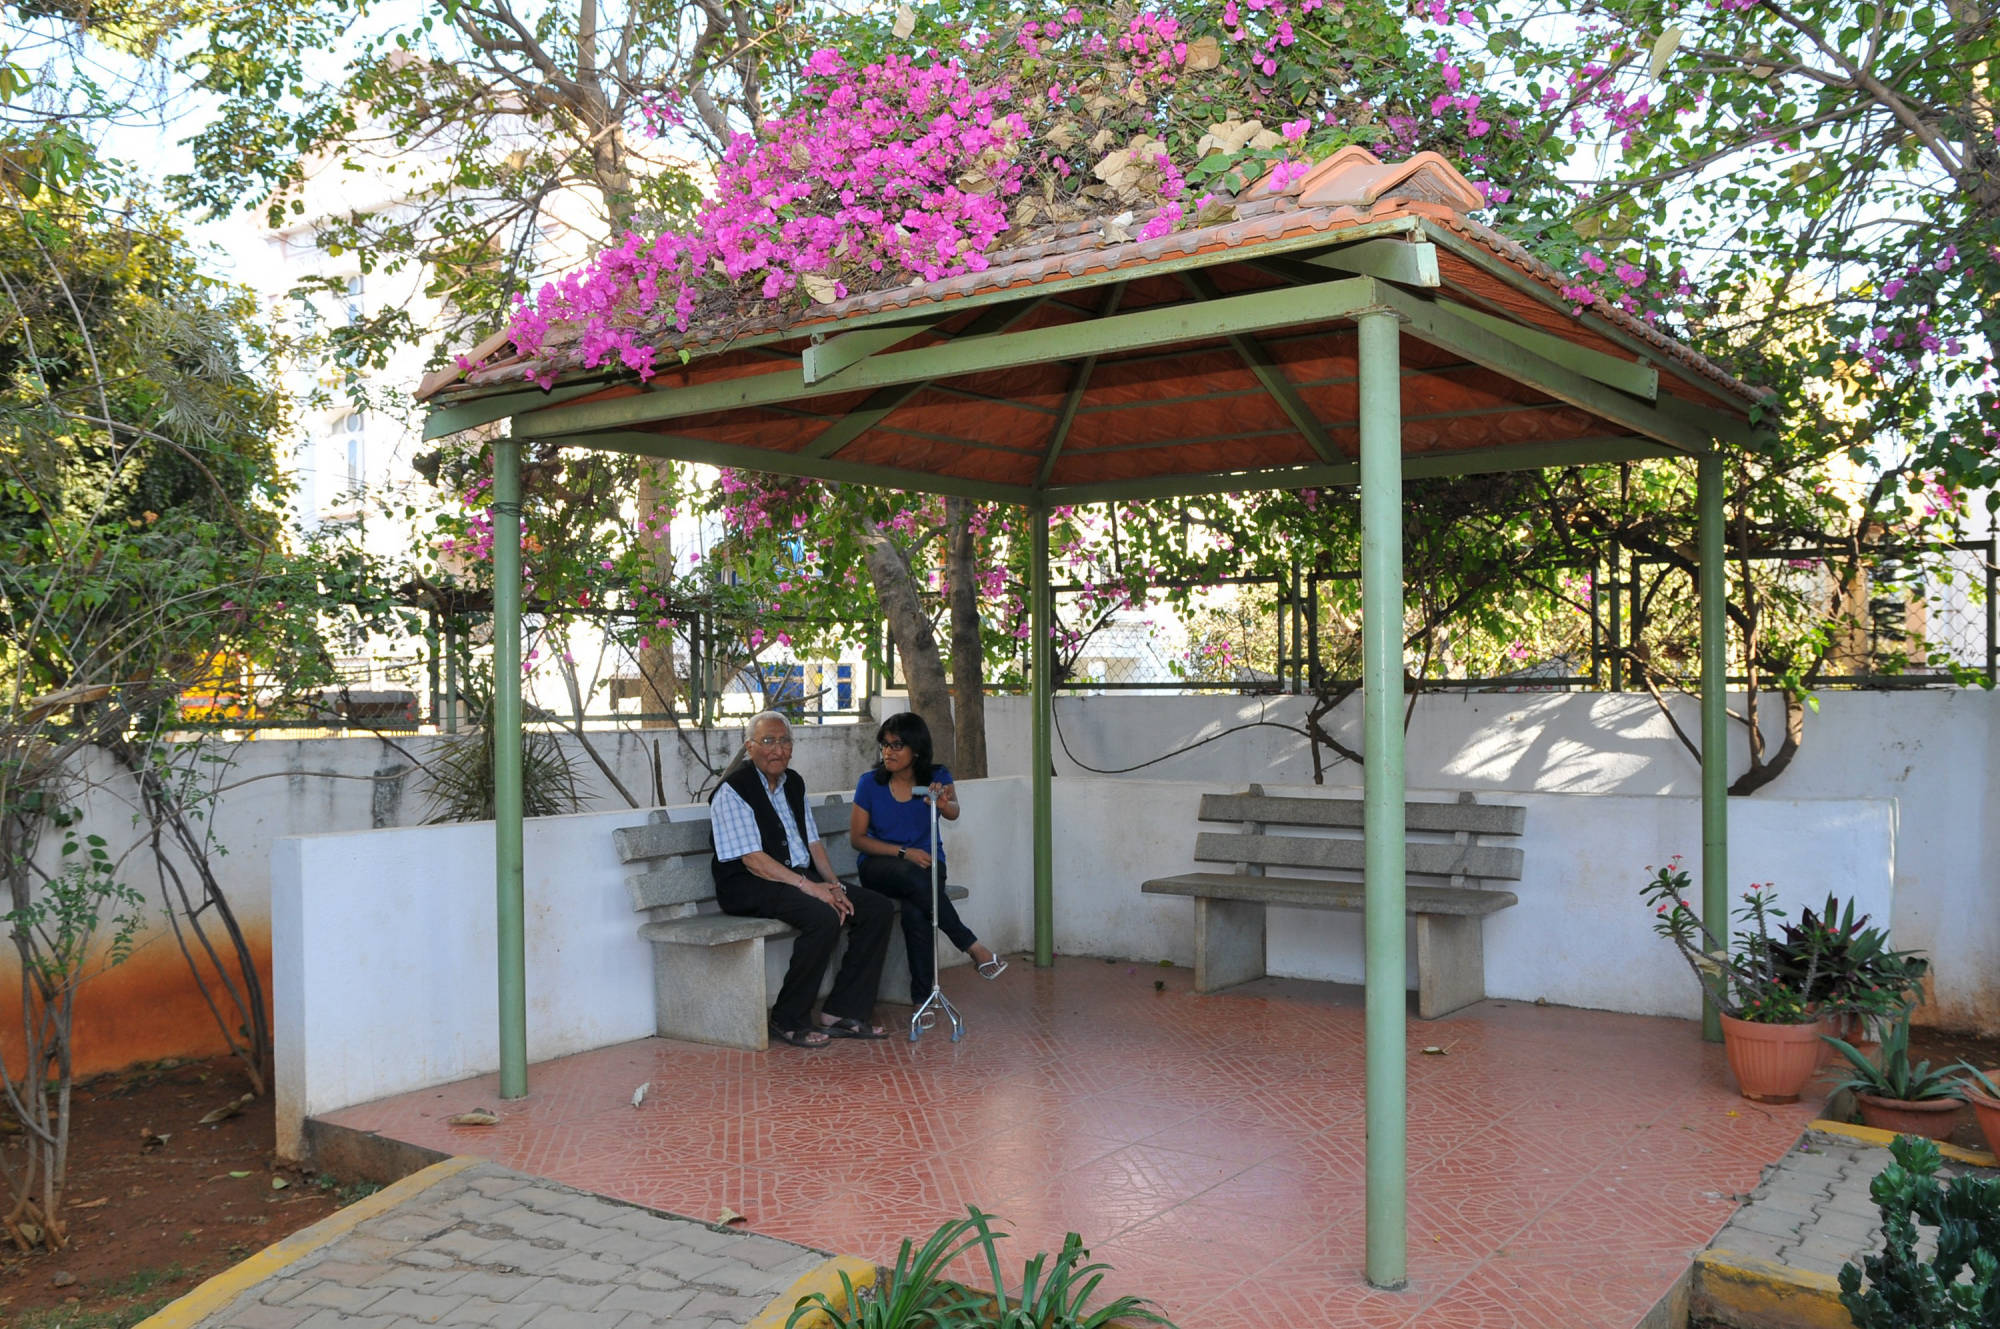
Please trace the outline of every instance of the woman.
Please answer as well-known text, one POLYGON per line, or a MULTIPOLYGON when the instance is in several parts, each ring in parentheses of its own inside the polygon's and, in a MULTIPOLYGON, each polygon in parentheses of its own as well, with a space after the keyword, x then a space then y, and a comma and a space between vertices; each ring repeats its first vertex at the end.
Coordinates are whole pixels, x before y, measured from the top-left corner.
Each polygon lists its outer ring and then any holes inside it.
MULTIPOLYGON (((851 811, 850 840, 857 853, 861 885, 898 903, 908 955, 913 1005, 922 1003, 934 986, 934 950, 931 936, 930 813, 924 786, 943 820, 957 820, 960 810, 949 770, 934 763, 932 738, 923 718, 909 711, 888 717, 877 731, 878 763, 859 778, 851 811)), ((937 867, 938 922, 949 940, 974 960, 982 977, 996 980, 1008 964, 980 941, 958 916, 945 890, 946 864, 940 840, 937 867)))

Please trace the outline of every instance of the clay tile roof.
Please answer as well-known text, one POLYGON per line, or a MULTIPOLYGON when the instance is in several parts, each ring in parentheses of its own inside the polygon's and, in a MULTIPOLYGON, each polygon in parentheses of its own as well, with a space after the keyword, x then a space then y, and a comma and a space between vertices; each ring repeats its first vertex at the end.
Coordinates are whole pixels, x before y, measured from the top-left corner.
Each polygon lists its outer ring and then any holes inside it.
POLYGON ((1282 189, 1275 188, 1276 170, 1268 173, 1243 193, 1246 199, 1265 198, 1280 194, 1296 198, 1302 206, 1337 206, 1370 207, 1386 197, 1435 204, 1462 214, 1485 206, 1483 194, 1443 157, 1434 152, 1422 152, 1400 163, 1385 164, 1365 148, 1350 144, 1310 168, 1303 177, 1282 189))
MULTIPOLYGON (((1483 205, 1479 191, 1443 158, 1427 151, 1400 163, 1384 163, 1363 148, 1349 147, 1333 154, 1280 192, 1269 174, 1239 196, 1230 219, 1145 240, 1134 238, 1147 216, 1049 221, 1016 234, 1013 243, 985 255, 986 268, 935 280, 858 290, 839 301, 800 312, 745 299, 740 313, 697 323, 685 336, 655 320, 656 345, 690 352, 695 373, 711 356, 773 343, 796 345, 806 336, 838 331, 850 320, 926 310, 966 299, 1145 279, 1147 266, 1174 259, 1177 268, 1240 263, 1338 245, 1346 232, 1356 238, 1400 231, 1407 240, 1432 240, 1462 248, 1447 274, 1445 296, 1480 303, 1538 328, 1623 356, 1650 356, 1720 390, 1741 409, 1765 396, 1639 317, 1598 304, 1580 321, 1567 307, 1564 277, 1522 247, 1464 214, 1483 205), (1481 264, 1510 268, 1541 296, 1507 291, 1481 264), (1591 320, 1626 338, 1622 348, 1586 325, 1591 320)), ((510 350, 505 333, 493 335, 459 359, 469 369, 445 368, 426 377, 417 391, 418 400, 440 404, 553 377, 584 381, 629 377, 611 368, 587 369, 575 347, 576 332, 556 328, 540 355, 526 358, 510 350)))

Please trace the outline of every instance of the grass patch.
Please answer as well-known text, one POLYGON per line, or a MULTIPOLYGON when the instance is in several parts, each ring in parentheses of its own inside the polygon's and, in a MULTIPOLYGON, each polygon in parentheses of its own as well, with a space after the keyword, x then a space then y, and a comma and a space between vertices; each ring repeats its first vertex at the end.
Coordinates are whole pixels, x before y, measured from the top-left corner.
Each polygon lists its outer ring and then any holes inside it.
POLYGON ((21 1318, 10 1321, 12 1329, 130 1329, 163 1308, 175 1299, 175 1294, 170 1293, 147 1298, 124 1307, 113 1309, 92 1309, 79 1306, 24 1311, 21 1318))
POLYGON ((188 1273, 183 1265, 175 1264, 142 1269, 100 1281, 93 1286, 93 1294, 105 1298, 131 1299, 145 1296, 163 1285, 181 1281, 188 1273))
POLYGON ((322 1173, 313 1178, 313 1183, 319 1190, 330 1194, 344 1207, 381 1190, 381 1184, 367 1181, 344 1182, 330 1174, 322 1173))

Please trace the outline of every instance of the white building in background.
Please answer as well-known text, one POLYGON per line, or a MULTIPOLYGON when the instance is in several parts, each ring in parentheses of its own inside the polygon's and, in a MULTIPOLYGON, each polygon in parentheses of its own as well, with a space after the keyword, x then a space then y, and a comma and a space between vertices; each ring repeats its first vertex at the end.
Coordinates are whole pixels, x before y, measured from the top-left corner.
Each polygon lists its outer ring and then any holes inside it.
MULTIPOLYGON (((399 344, 382 368, 357 371, 328 355, 289 366, 286 386, 298 407, 288 454, 296 482, 292 517, 301 533, 341 534, 379 558, 406 558, 437 540, 430 517, 454 500, 419 475, 416 462, 430 450, 412 393, 429 366, 432 342, 422 339, 399 344)), ((271 230, 242 215, 229 245, 242 278, 258 292, 275 324, 321 345, 327 332, 400 310, 421 330, 444 326, 446 309, 424 289, 423 272, 413 263, 395 271, 364 271, 360 254, 323 249, 320 234, 331 219, 359 212, 388 214, 407 207, 408 174, 392 175, 378 165, 358 172, 339 160, 325 160, 309 173, 289 222, 271 230)), ((576 701, 560 661, 566 645, 586 714, 598 716, 639 713, 638 661, 583 617, 571 620, 565 644, 534 636, 527 645, 525 701, 564 718, 573 715, 576 701)), ((763 678, 746 672, 723 681, 722 713, 748 715, 779 697, 808 714, 850 709, 865 698, 866 668, 858 651, 841 660, 800 660, 779 646, 763 651, 763 678)), ((349 706, 359 701, 377 721, 431 714, 434 687, 431 648, 423 641, 356 635, 341 643, 349 706)), ((544 275, 583 263, 590 251, 588 219, 566 216, 559 202, 538 216, 531 248, 544 275)), ((679 573, 694 571, 722 533, 716 522, 683 515, 669 532, 679 573)), ((689 661, 683 649, 675 662, 684 678, 689 661)), ((485 657, 484 637, 476 632, 473 650, 485 657)))

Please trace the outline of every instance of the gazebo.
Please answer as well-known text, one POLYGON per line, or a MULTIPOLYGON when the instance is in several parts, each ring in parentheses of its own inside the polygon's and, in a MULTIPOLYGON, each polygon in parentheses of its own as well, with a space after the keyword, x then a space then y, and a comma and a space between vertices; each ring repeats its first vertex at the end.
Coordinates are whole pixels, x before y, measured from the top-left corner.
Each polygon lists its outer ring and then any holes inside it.
POLYGON ((1031 595, 1035 945, 1038 965, 1053 962, 1050 734, 1052 613, 1046 513, 1056 505, 1220 492, 1359 485, 1363 539, 1367 1279, 1391 1289, 1406 1279, 1405 996, 1402 484, 1405 479, 1668 457, 1694 457, 1698 479, 1704 914, 1714 928, 1727 914, 1722 448, 1751 445, 1762 395, 1639 318, 1597 302, 1577 309, 1560 274, 1470 216, 1482 194, 1435 153, 1392 164, 1348 147, 1282 190, 1253 187, 1228 220, 1144 241, 1096 219, 1044 226, 988 257, 984 271, 852 295, 808 315, 657 337, 685 357, 650 379, 592 368, 561 344, 526 360, 497 336, 470 354, 473 369, 435 374, 421 386, 430 438, 506 421, 494 452, 496 816, 502 1094, 526 1094, 520 778, 520 452, 524 443, 581 447, 1017 504, 1034 514, 1031 595))

